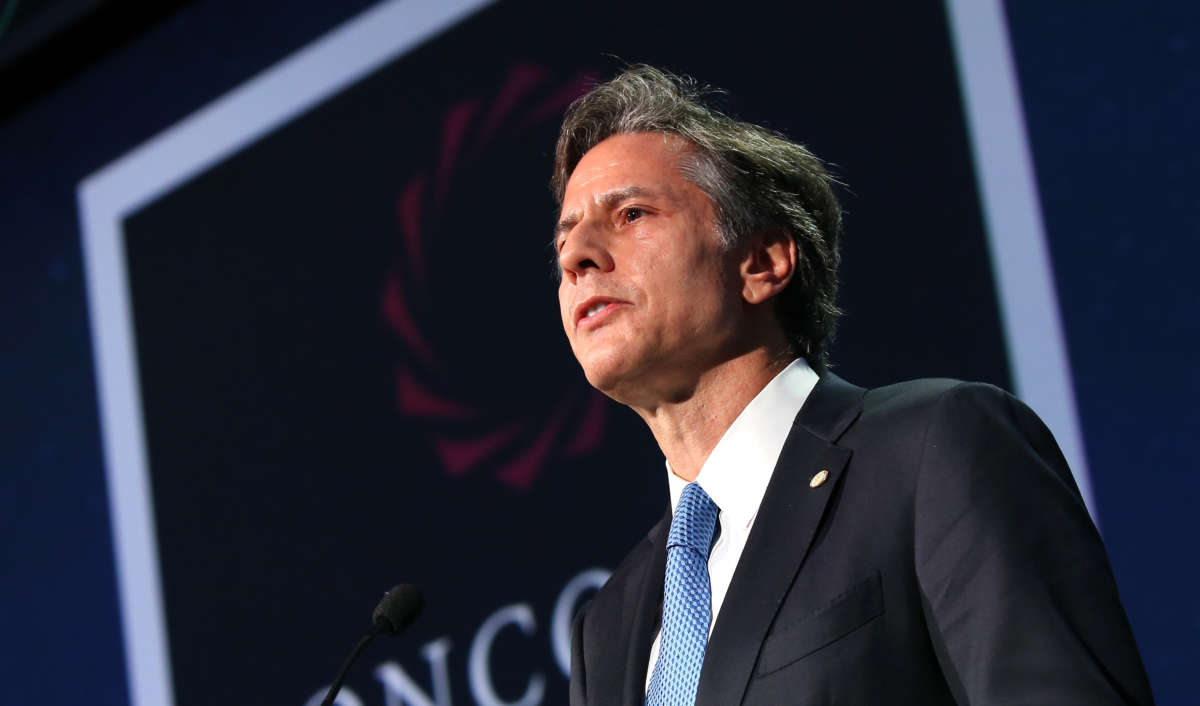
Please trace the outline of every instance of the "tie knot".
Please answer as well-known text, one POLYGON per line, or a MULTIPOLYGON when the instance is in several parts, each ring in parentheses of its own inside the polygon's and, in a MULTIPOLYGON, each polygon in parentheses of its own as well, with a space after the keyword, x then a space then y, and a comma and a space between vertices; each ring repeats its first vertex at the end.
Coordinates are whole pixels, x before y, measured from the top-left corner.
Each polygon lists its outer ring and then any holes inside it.
POLYGON ((685 486, 672 519, 667 547, 682 545, 693 549, 705 556, 708 554, 718 514, 717 506, 698 483, 693 482, 685 486))

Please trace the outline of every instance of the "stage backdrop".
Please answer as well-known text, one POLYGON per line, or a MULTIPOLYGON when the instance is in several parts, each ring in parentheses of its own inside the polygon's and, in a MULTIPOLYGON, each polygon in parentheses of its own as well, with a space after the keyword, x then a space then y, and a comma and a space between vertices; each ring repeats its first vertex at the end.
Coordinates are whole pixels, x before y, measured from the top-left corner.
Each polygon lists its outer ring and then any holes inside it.
POLYGON ((864 386, 932 375, 987 381, 1019 393, 1051 422, 1103 527, 1104 511, 1093 498, 1045 246, 1002 21, 940 1, 864 7, 745 5, 715 15, 631 2, 596 8, 558 3, 410 2, 371 6, 290 47, 280 60, 232 89, 177 114, 78 176, 77 200, 94 354, 116 589, 129 700, 135 704, 316 704, 384 589, 402 581, 423 585, 429 605, 405 638, 372 646, 347 683, 341 706, 565 703, 568 636, 571 615, 668 505, 663 460, 641 421, 591 389, 574 363, 559 324, 550 237, 557 213, 547 187, 556 127, 569 101, 628 62, 648 62, 728 88, 727 110, 801 140, 833 165, 847 212, 841 304, 847 313, 832 353, 837 373, 864 386))
POLYGON ((546 187, 557 124, 570 101, 624 59, 676 66, 730 90, 729 109, 805 140, 849 185, 844 303, 848 315, 834 356, 839 372, 865 385, 935 373, 1011 386, 949 31, 939 3, 929 2, 873 24, 872 53, 837 62, 855 18, 853 9, 774 15, 764 37, 760 14, 741 12, 723 22, 716 53, 716 26, 697 18, 666 34, 673 12, 610 10, 599 21, 591 9, 542 8, 540 27, 573 27, 571 32, 530 31, 528 6, 387 5, 355 18, 247 86, 85 181, 81 197, 102 361, 120 577, 134 692, 142 701, 301 703, 319 694, 381 589, 401 580, 422 583, 429 596, 428 613, 402 642, 378 649, 352 677, 344 703, 560 703, 564 697, 567 633, 574 610, 665 508, 663 460, 639 421, 587 387, 560 333, 548 239, 555 212, 546 187), (733 54, 754 54, 754 72, 727 63, 733 54), (902 17, 914 30, 899 36, 887 30, 902 17))

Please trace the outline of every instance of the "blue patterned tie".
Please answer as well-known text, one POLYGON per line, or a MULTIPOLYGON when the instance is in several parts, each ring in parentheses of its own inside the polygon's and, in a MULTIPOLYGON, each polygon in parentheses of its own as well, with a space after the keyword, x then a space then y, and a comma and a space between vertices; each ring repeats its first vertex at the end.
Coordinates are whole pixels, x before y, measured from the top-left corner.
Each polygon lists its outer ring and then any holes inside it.
POLYGON ((646 697, 646 706, 692 706, 695 701, 711 620, 711 591, 707 560, 719 509, 700 486, 693 482, 684 488, 673 517, 669 532, 660 649, 646 697))

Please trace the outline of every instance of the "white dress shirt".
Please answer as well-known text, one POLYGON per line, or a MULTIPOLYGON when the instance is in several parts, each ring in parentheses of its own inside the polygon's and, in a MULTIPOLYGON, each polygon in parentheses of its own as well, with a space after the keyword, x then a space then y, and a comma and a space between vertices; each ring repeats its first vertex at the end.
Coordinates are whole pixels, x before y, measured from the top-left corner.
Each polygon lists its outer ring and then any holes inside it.
MULTIPOLYGON (((718 507, 720 534, 709 555, 708 568, 710 577, 712 617, 709 627, 711 633, 779 456, 797 414, 819 378, 803 358, 799 358, 774 377, 743 410, 726 431, 703 464, 696 480, 718 507)), ((672 512, 677 507, 682 491, 689 482, 671 473, 668 461, 667 468, 672 512)), ((646 679, 648 688, 660 647, 660 635, 656 635, 651 647, 646 679)))

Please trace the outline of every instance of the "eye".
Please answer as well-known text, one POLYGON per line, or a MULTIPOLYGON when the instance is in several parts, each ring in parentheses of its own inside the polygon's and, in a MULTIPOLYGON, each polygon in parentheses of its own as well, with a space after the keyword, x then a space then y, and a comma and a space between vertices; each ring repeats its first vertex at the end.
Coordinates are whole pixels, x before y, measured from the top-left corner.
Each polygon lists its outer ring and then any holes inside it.
POLYGON ((627 224, 632 223, 640 218, 644 215, 644 211, 640 208, 636 207, 629 207, 624 209, 622 215, 623 221, 627 224))

